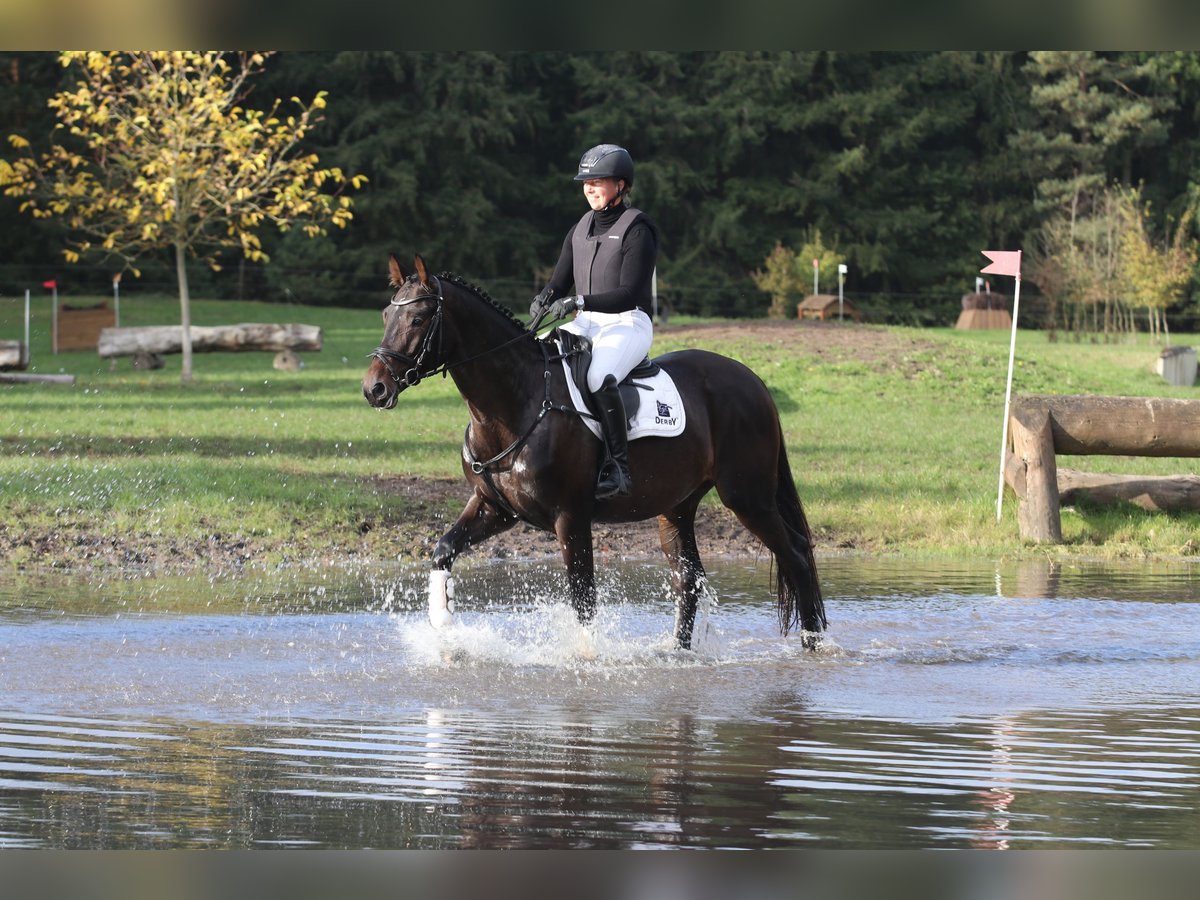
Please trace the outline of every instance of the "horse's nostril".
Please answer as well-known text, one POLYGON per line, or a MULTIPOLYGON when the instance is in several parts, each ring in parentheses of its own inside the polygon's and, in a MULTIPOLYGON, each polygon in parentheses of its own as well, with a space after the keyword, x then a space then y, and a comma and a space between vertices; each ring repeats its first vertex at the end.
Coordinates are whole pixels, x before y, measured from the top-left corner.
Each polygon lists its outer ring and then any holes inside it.
POLYGON ((378 399, 383 397, 386 393, 386 387, 381 381, 378 381, 372 386, 371 390, 372 396, 378 399))

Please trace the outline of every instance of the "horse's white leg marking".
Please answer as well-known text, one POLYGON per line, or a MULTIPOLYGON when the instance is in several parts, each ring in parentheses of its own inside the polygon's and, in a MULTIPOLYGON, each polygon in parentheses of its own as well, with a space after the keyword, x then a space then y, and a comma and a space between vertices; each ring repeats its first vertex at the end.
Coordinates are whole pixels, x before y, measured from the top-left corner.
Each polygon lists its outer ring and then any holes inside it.
POLYGON ((454 619, 453 584, 449 570, 441 569, 431 570, 429 585, 429 616, 431 624, 436 628, 441 628, 453 623, 454 619))

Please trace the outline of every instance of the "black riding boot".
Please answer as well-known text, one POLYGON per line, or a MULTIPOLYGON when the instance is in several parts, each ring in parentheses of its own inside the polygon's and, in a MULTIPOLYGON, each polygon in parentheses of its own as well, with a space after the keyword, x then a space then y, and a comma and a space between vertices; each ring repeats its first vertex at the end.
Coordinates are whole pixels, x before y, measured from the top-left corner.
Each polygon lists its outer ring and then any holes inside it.
POLYGON ((615 378, 610 375, 595 394, 605 441, 606 457, 600 471, 595 494, 597 499, 628 495, 632 489, 627 450, 627 420, 624 405, 615 378))

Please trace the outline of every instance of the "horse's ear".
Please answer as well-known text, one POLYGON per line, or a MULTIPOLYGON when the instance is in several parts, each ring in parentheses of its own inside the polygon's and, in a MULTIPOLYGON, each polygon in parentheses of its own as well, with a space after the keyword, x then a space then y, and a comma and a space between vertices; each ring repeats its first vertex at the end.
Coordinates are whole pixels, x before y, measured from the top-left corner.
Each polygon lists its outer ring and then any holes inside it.
POLYGON ((405 281, 407 276, 394 253, 389 256, 389 276, 392 288, 399 288, 405 281))
POLYGON ((421 284, 428 290, 432 290, 429 274, 426 265, 422 257, 417 253, 414 258, 414 264, 417 276, 421 284))

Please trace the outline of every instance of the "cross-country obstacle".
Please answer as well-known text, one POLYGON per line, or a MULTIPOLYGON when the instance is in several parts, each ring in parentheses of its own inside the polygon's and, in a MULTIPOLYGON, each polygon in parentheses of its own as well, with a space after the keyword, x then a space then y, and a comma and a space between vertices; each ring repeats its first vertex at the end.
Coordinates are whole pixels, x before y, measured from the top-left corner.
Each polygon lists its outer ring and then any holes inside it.
POLYGON ((61 303, 58 307, 54 323, 53 352, 84 350, 96 350, 101 330, 116 325, 115 310, 109 307, 107 300, 98 304, 86 306, 61 303))
POLYGON ((1147 509, 1170 511, 1200 510, 1200 479, 1193 475, 1156 477, 1092 474, 1057 468, 1056 454, 1163 457, 1200 457, 1200 400, 1076 395, 1019 395, 1011 405, 1009 426, 1010 444, 1005 463, 1005 480, 1018 498, 1018 526, 1021 539, 1042 543, 1062 543, 1061 506, 1085 499, 1097 505, 1128 501, 1147 509))
MULTIPOLYGON (((191 326, 190 331, 193 352, 236 352, 257 351, 276 352, 275 368, 282 368, 285 359, 290 362, 298 351, 321 351, 323 344, 323 331, 318 325, 243 323, 224 326, 191 326)), ((161 367, 161 355, 182 352, 182 328, 178 326, 104 328, 101 332, 97 351, 102 359, 129 356, 148 361, 158 358, 161 367)))

